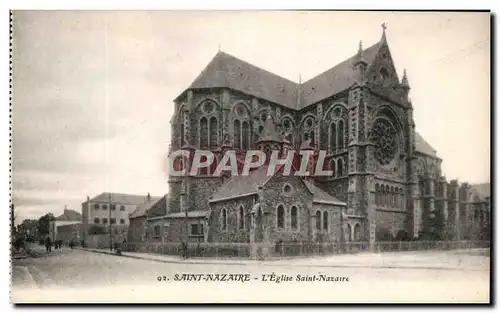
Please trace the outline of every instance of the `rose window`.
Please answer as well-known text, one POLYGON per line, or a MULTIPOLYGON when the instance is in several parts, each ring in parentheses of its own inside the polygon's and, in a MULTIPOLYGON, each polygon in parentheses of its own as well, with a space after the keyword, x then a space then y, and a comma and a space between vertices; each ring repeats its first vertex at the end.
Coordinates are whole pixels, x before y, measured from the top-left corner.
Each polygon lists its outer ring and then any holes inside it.
POLYGON ((241 105, 236 108, 236 112, 238 116, 245 116, 246 114, 245 115, 246 111, 245 108, 241 105))
POLYGON ((397 152, 397 133, 395 129, 387 120, 380 119, 375 122, 372 131, 372 139, 375 145, 375 159, 382 165, 386 165, 390 163, 395 157, 397 152))
POLYGON ((205 102, 204 109, 205 113, 212 113, 212 112, 214 109, 214 107, 212 103, 211 102, 207 102, 206 104, 205 102))
POLYGON ((283 126, 284 130, 289 131, 291 131, 292 126, 290 121, 289 119, 285 119, 283 122, 283 126))

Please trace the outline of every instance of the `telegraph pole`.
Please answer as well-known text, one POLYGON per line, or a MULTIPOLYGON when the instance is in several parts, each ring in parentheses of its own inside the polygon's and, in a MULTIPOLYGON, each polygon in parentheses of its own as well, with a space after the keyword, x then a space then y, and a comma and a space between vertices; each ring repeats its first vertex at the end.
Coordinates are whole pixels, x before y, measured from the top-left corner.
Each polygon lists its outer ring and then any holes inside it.
POLYGON ((108 225, 109 239, 110 247, 110 251, 113 251, 112 242, 112 235, 111 218, 111 193, 109 193, 108 196, 108 209, 109 214, 108 225))

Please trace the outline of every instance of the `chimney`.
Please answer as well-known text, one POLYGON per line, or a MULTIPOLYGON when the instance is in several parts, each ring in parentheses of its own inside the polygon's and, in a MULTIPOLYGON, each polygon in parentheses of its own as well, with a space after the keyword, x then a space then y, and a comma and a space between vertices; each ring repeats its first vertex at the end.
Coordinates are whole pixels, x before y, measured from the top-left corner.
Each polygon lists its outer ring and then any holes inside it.
POLYGON ((147 201, 150 201, 151 199, 150 193, 148 193, 147 196, 147 201))

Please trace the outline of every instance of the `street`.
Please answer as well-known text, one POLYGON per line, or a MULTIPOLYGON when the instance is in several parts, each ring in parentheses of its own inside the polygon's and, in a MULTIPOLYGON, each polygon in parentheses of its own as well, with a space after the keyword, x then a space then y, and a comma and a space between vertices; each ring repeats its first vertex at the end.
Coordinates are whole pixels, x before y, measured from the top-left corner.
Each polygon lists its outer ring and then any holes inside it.
POLYGON ((482 270, 420 269, 398 268, 344 268, 323 266, 285 265, 280 264, 260 266, 256 264, 226 265, 168 263, 95 253, 81 250, 74 250, 64 247, 62 251, 58 251, 35 258, 13 260, 13 276, 12 301, 16 303, 29 302, 108 302, 116 303, 145 302, 298 302, 306 301, 315 302, 441 302, 487 302, 489 298, 489 267, 482 270), (176 281, 175 277, 183 277, 182 274, 203 274, 204 278, 217 274, 248 274, 252 281, 176 281), (299 281, 298 274, 301 278, 322 275, 333 279, 341 277, 336 281, 299 281), (278 283, 276 277, 285 278, 278 283))

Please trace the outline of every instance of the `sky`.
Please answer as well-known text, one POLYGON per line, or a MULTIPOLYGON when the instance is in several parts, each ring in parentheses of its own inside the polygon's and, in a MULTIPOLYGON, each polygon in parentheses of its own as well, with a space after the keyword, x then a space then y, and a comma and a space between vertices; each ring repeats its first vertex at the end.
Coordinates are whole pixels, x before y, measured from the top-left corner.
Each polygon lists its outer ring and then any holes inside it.
POLYGON ((208 11, 18 11, 13 15, 12 185, 13 201, 21 219, 36 218, 46 213, 62 214, 65 206, 80 212, 82 202, 103 192, 117 192, 161 196, 169 191, 164 166, 170 139, 170 122, 174 107, 173 100, 194 80, 220 49, 241 59, 296 82, 314 77, 356 53, 360 39, 366 48, 380 40, 383 21, 387 24, 387 39, 400 79, 405 68, 408 75, 417 131, 438 151, 438 156, 443 159, 442 169, 447 178, 475 183, 490 182, 490 16, 485 13, 340 12, 208 11))

